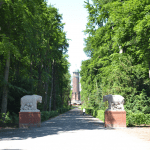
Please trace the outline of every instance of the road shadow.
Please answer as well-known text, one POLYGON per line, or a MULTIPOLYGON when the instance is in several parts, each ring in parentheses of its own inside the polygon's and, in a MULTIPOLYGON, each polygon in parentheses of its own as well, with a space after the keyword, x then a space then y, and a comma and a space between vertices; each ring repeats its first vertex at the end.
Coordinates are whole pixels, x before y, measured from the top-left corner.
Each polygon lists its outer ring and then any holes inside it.
POLYGON ((34 138, 46 136, 50 135, 54 135, 59 134, 63 132, 72 132, 78 130, 94 130, 98 129, 109 130, 114 130, 109 128, 109 129, 104 127, 104 123, 98 119, 86 114, 84 117, 82 111, 77 108, 75 108, 71 110, 54 118, 48 120, 41 123, 41 127, 36 127, 25 129, 15 129, 10 131, 0 132, 0 141, 7 140, 23 140, 29 138, 34 138))

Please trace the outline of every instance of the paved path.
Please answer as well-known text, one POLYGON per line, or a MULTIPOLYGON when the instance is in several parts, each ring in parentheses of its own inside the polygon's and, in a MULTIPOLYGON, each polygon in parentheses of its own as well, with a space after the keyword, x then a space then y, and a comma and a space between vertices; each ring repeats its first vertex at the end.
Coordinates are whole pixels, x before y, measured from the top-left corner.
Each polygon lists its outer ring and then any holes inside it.
POLYGON ((100 149, 109 150, 150 150, 150 143, 129 135, 118 130, 112 129, 105 129, 103 123, 97 119, 89 115, 83 116, 81 110, 77 108, 72 110, 47 121, 43 122, 40 128, 19 129, 13 130, 6 132, 0 132, 0 149, 8 149, 35 150, 50 150, 48 149, 55 150, 102 150, 100 149))

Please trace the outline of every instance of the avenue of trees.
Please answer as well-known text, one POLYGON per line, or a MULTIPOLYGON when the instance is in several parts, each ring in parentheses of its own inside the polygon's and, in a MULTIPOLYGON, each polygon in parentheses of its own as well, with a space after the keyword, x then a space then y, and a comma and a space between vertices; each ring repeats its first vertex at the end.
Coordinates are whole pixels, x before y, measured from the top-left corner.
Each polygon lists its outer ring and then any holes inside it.
POLYGON ((17 113, 20 111, 20 100, 22 96, 27 95, 37 94, 42 96, 42 104, 38 104, 38 109, 44 111, 48 111, 55 110, 63 106, 67 106, 68 104, 70 92, 70 85, 69 62, 67 61, 68 55, 67 56, 68 41, 66 38, 66 33, 63 31, 64 23, 61 22, 63 16, 59 14, 57 9, 52 6, 48 6, 44 0, 0 0, 0 67, 0 113, 12 112, 17 113))
POLYGON ((80 73, 81 77, 81 98, 84 103, 84 107, 104 110, 106 107, 103 102, 103 96, 108 94, 117 95, 122 95, 125 99, 125 110, 132 110, 132 112, 141 112, 145 114, 150 114, 150 1, 148 0, 93 0, 93 5, 88 2, 85 2, 85 7, 88 11, 88 21, 85 32, 88 36, 85 40, 85 46, 84 51, 89 58, 88 60, 82 62, 81 71, 80 73))

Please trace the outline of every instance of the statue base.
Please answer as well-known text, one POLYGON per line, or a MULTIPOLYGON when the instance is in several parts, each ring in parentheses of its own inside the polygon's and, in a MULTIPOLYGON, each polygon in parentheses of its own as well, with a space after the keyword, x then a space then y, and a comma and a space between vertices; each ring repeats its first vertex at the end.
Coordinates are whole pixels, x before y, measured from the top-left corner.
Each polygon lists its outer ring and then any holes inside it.
POLYGON ((19 112, 19 128, 23 128, 34 127, 40 127, 41 125, 41 113, 39 112, 19 112))
POLYGON ((121 128, 123 127, 124 129, 126 126, 126 111, 122 110, 124 111, 120 111, 118 110, 116 111, 112 110, 109 110, 105 111, 105 127, 107 128, 111 127, 118 128, 122 127, 121 128))

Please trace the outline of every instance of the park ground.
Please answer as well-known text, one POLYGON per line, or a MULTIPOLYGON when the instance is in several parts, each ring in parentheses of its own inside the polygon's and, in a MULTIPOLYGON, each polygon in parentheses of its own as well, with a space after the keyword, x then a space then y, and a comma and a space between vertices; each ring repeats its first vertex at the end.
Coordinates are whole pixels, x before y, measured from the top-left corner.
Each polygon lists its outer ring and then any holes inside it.
POLYGON ((146 127, 142 128, 138 127, 122 129, 110 129, 104 128, 104 123, 98 119, 86 114, 87 115, 83 116, 82 112, 79 108, 75 108, 67 112, 56 117, 43 122, 42 123, 40 128, 16 129, 6 129, 0 131, 0 149, 12 149, 31 150, 36 149, 36 150, 40 149, 65 150, 84 149, 89 150, 94 149, 92 150, 106 148, 104 149, 119 150, 135 150, 139 150, 143 149, 146 150, 150 150, 150 137, 147 136, 150 135, 150 128, 146 127))

